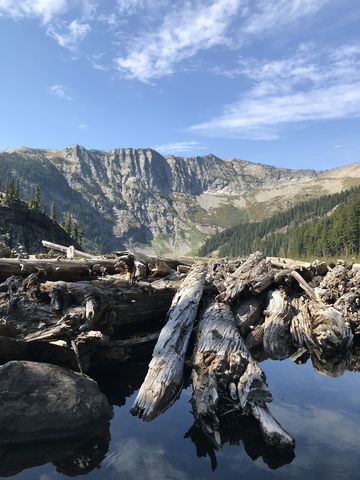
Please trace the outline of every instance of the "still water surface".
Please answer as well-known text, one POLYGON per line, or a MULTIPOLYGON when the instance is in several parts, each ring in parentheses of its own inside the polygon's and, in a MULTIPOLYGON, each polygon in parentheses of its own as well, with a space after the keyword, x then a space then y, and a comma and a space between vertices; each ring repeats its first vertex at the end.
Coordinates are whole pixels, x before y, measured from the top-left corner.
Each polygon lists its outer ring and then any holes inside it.
POLYGON ((314 371, 310 362, 304 365, 296 365, 291 360, 281 361, 265 361, 262 365, 275 401, 269 407, 285 429, 296 438, 295 457, 279 458, 266 448, 253 425, 244 424, 241 432, 231 438, 216 455, 203 444, 194 430, 190 430, 193 423, 189 402, 192 388, 184 389, 180 398, 171 409, 151 423, 145 423, 129 415, 129 408, 147 370, 140 367, 112 372, 108 382, 103 382, 102 388, 114 405, 114 416, 109 431, 99 431, 97 439, 89 439, 78 443, 65 441, 58 444, 38 445, 24 448, 0 449, 0 476, 22 480, 52 480, 79 475, 85 480, 181 480, 200 479, 221 480, 248 479, 256 480, 275 479, 328 479, 360 479, 360 373, 347 372, 336 378, 320 375, 314 371))

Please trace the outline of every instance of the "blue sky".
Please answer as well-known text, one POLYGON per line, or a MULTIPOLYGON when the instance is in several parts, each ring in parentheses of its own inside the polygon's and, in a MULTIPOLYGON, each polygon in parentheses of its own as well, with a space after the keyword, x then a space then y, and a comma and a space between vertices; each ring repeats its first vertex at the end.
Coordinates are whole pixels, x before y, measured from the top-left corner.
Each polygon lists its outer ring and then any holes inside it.
POLYGON ((0 0, 0 50, 1 58, 0 93, 0 149, 21 145, 45 148, 59 148, 76 143, 89 148, 109 149, 116 147, 152 147, 163 153, 188 156, 213 153, 223 158, 235 157, 292 168, 329 168, 360 160, 360 0, 0 0))

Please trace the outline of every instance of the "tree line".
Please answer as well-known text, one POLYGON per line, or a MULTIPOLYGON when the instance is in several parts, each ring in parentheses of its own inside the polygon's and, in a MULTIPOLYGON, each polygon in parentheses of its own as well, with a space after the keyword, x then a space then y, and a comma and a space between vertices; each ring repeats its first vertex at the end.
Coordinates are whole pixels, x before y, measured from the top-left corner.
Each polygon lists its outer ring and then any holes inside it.
MULTIPOLYGON (((81 246, 83 239, 83 229, 78 221, 74 218, 70 212, 64 212, 61 221, 62 228, 81 246)), ((5 184, 4 192, 2 195, 3 202, 6 206, 11 207, 21 202, 19 181, 15 181, 12 179, 5 184)), ((48 210, 42 199, 41 190, 39 185, 36 185, 32 194, 25 203, 28 209, 31 210, 48 215, 48 210)), ((58 223, 57 207, 55 202, 52 202, 50 208, 50 212, 49 216, 53 222, 58 223)))
POLYGON ((358 204, 360 196, 360 187, 354 187, 339 193, 322 196, 312 200, 302 202, 287 210, 260 222, 248 222, 225 230, 209 238, 199 251, 199 255, 206 256, 215 250, 219 251, 220 256, 240 256, 247 255, 256 250, 261 250, 269 256, 293 256, 297 257, 312 256, 358 255, 359 230, 358 217, 358 204))

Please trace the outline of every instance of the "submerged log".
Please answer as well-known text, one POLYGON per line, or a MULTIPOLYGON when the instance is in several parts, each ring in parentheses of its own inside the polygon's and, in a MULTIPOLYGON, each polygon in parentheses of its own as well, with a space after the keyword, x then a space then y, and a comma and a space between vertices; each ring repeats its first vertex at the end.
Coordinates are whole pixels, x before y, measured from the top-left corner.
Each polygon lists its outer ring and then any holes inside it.
POLYGON ((178 393, 182 384, 183 372, 186 351, 200 300, 202 295, 207 267, 205 263, 198 263, 194 265, 175 296, 168 314, 168 320, 161 332, 153 353, 153 357, 149 365, 149 370, 131 409, 131 413, 145 420, 151 420, 167 409, 178 393))
MULTIPOLYGON (((253 360, 236 328, 234 317, 228 305, 213 302, 205 309, 200 318, 197 333, 196 345, 194 350, 192 376, 193 392, 192 400, 193 410, 196 421, 208 439, 215 448, 220 448, 223 442, 221 435, 220 425, 222 417, 232 414, 244 413, 249 415, 253 415, 255 405, 260 409, 273 399, 267 387, 263 371, 253 360)), ((293 447, 293 440, 284 431, 283 446, 293 447)), ((268 436, 269 441, 273 442, 273 437, 268 436)), ((259 421, 263 422, 263 417, 259 416, 259 421)))

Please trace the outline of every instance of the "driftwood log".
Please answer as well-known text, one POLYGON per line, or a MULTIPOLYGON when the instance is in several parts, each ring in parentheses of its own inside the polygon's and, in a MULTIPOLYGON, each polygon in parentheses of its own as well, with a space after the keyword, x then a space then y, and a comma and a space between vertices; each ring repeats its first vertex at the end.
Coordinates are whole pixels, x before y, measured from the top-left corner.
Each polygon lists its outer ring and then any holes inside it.
POLYGON ((103 258, 81 254, 83 258, 78 260, 57 258, 0 259, 0 362, 18 359, 59 364, 86 373, 93 368, 134 361, 144 365, 154 353, 146 376, 130 412, 146 420, 155 418, 175 401, 183 383, 185 361, 188 357, 193 387, 192 406, 197 426, 214 448, 220 448, 229 436, 228 424, 241 425, 245 417, 260 425, 263 440, 272 448, 289 450, 293 449, 293 440, 272 416, 266 405, 272 399, 263 372, 257 362, 267 358, 282 359, 290 356, 296 362, 306 362, 310 357, 316 371, 337 376, 347 369, 358 369, 358 351, 355 358, 348 351, 354 352, 353 340, 360 332, 360 268, 341 262, 332 269, 321 262, 306 263, 287 259, 267 258, 259 251, 244 260, 217 259, 205 264, 182 259, 153 258, 138 252, 116 252, 103 258), (194 331, 195 348, 188 340, 194 331))
POLYGON ((193 358, 192 373, 193 394, 192 401, 194 417, 211 443, 216 448, 220 448, 223 442, 220 432, 220 426, 221 418, 227 415, 243 413, 256 416, 266 439, 271 445, 282 448, 293 448, 294 440, 284 431, 271 415, 265 405, 273 399, 267 386, 265 376, 262 370, 252 358, 237 330, 234 318, 229 305, 212 302, 200 316, 193 358))
POLYGON ((153 353, 153 357, 150 363, 148 372, 131 409, 131 413, 145 420, 151 420, 167 409, 178 393, 182 384, 185 356, 198 307, 202 294, 207 268, 205 263, 198 263, 194 265, 175 296, 168 314, 167 322, 161 332, 153 353))

